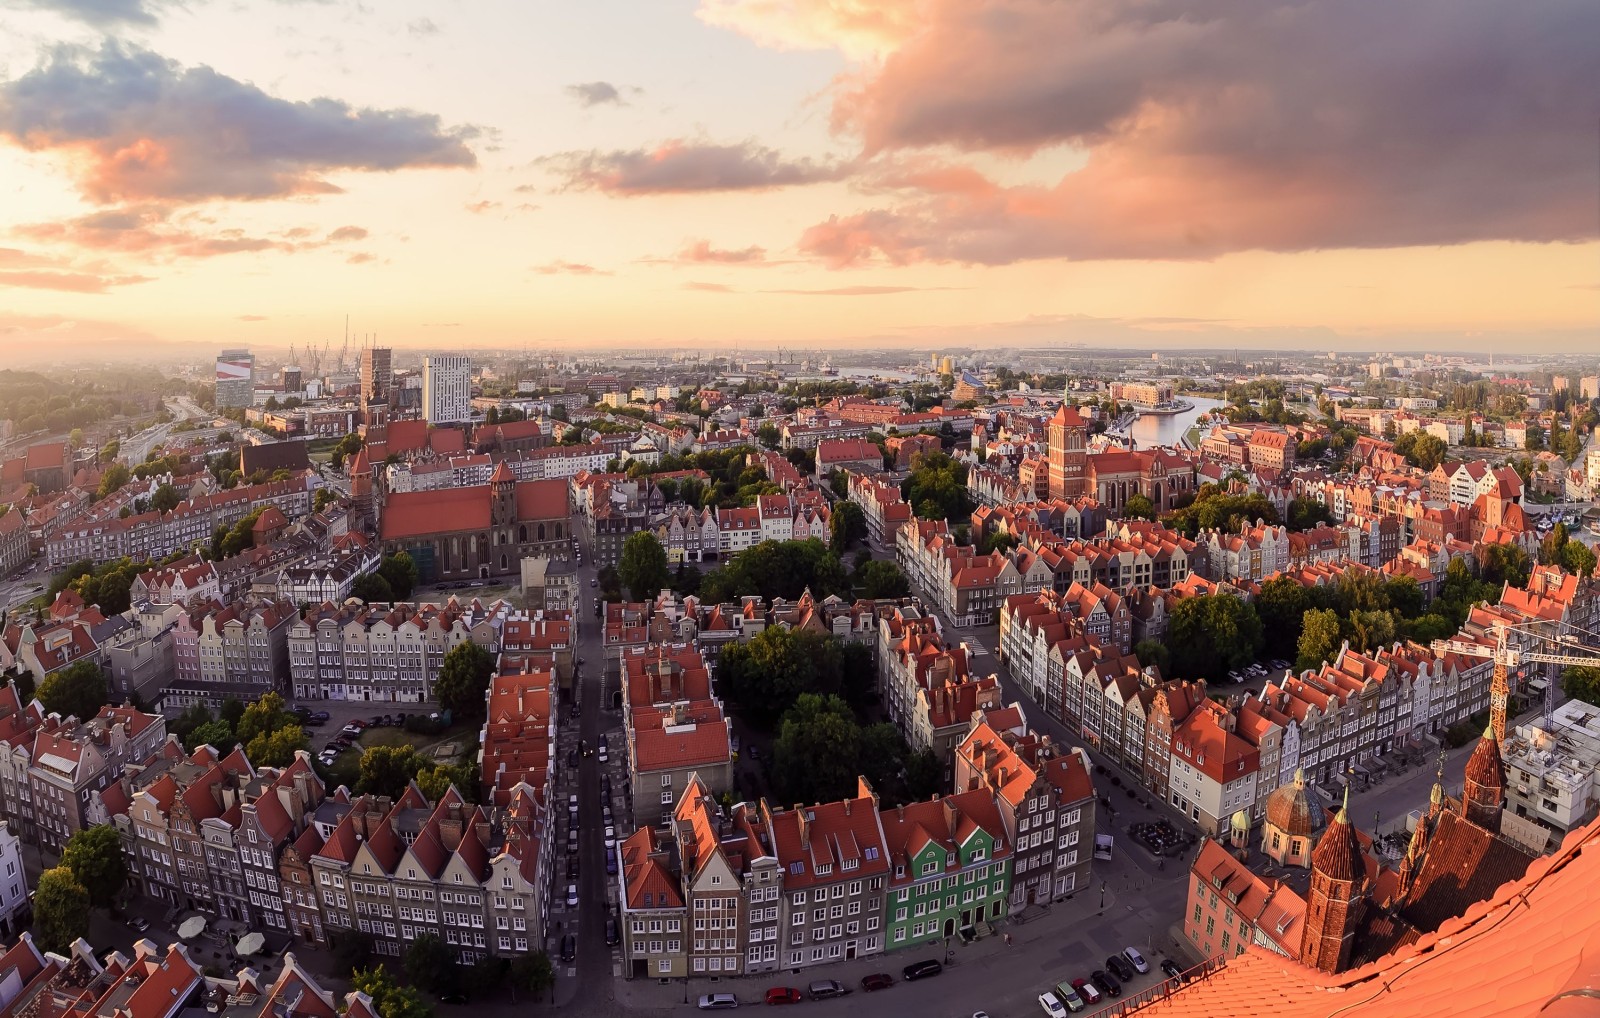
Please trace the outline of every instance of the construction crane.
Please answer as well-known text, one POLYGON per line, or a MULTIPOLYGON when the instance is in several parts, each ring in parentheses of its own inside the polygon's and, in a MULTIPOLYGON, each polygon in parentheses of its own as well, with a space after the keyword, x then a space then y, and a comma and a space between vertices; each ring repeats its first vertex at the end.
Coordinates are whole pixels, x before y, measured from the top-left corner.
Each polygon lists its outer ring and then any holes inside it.
MULTIPOLYGON (((1510 670, 1520 667, 1524 662, 1555 665, 1600 667, 1600 650, 1585 646, 1577 634, 1596 636, 1578 627, 1549 620, 1538 620, 1519 624, 1496 626, 1495 644, 1492 648, 1476 642, 1456 638, 1435 640, 1430 647, 1436 655, 1451 653, 1494 661, 1494 671, 1490 693, 1491 725, 1497 741, 1504 743, 1510 670), (1513 645, 1512 637, 1516 633, 1555 649, 1535 650, 1513 645), (1561 624, 1567 631, 1552 636, 1547 628, 1561 624)), ((1553 712, 1555 682, 1546 681, 1543 714, 1547 721, 1553 712)))

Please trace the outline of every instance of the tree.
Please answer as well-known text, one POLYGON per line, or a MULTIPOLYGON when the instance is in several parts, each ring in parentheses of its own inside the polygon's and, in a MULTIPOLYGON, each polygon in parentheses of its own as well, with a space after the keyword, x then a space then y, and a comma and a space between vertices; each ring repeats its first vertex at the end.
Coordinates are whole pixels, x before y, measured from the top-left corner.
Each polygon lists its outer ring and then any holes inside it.
POLYGON ((151 497, 150 508, 155 511, 163 513, 169 512, 177 506, 182 499, 176 488, 170 483, 162 483, 151 497))
POLYGON ((1149 498, 1142 494, 1136 493, 1128 498, 1124 505, 1122 514, 1124 518, 1135 518, 1153 521, 1156 517, 1155 507, 1149 498))
POLYGON ((1157 640, 1149 639, 1139 641, 1133 646, 1132 651, 1143 667, 1155 667, 1164 674, 1170 669, 1171 654, 1166 645, 1157 640))
POLYGON ((1329 524, 1333 522, 1332 515, 1323 503, 1304 497, 1293 498, 1288 507, 1286 526, 1293 531, 1301 531, 1313 529, 1319 524, 1329 524))
POLYGON ((117 893, 121 891, 127 880, 127 871, 119 835, 111 824, 99 824, 81 829, 71 836, 61 856, 61 865, 69 869, 86 891, 90 902, 101 907, 110 907, 117 893))
POLYGON ((35 693, 47 713, 59 713, 62 717, 73 716, 84 722, 93 718, 108 701, 106 682, 97 663, 90 660, 81 660, 47 677, 35 693))
POLYGON ((412 780, 427 763, 414 747, 408 744, 370 747, 361 755, 357 791, 398 798, 412 780))
POLYGON ((834 801, 850 795, 854 789, 860 758, 860 730, 848 705, 839 696, 805 693, 794 699, 792 707, 784 714, 774 746, 771 777, 778 801, 806 803, 834 801))
POLYGON ((226 721, 218 719, 206 722, 194 728, 183 741, 186 750, 192 752, 201 745, 209 745, 223 753, 230 751, 237 741, 233 737, 232 730, 226 721))
POLYGON ((388 968, 380 964, 370 969, 354 971, 351 982, 353 989, 366 993, 372 1000, 375 1013, 381 1018, 433 1018, 433 1009, 426 1004, 416 989, 399 985, 388 968))
POLYGON ((419 788, 429 801, 436 802, 453 787, 467 802, 475 802, 478 797, 476 772, 468 765, 447 765, 441 764, 417 772, 415 779, 419 788))
MULTIPOLYGON (((1517 587, 1525 587, 1529 577, 1530 567, 1528 555, 1521 547, 1511 544, 1489 544, 1482 547, 1480 554, 1480 572, 1482 580, 1496 588, 1508 583, 1517 587)), ((1491 597, 1499 594, 1497 588, 1491 597)))
POLYGON ((830 530, 830 549, 836 554, 842 554, 868 536, 868 527, 864 511, 861 506, 851 501, 846 500, 836 503, 832 508, 829 524, 830 530))
POLYGON ((1350 644, 1358 652, 1364 653, 1392 643, 1396 635, 1395 616, 1388 611, 1371 610, 1351 612, 1348 618, 1348 631, 1350 644))
POLYGON ((246 707, 243 702, 233 697, 228 697, 223 702, 219 710, 218 719, 227 723, 230 731, 236 731, 242 720, 246 707))
POLYGON ((98 498, 104 498, 114 493, 131 480, 131 472, 129 468, 120 462, 113 462, 103 473, 97 491, 98 498))
POLYGON ((1311 597, 1307 589, 1290 577, 1278 576, 1264 582, 1254 603, 1263 626, 1266 653, 1276 657, 1287 658, 1295 655, 1305 611, 1312 606, 1311 597))
POLYGON ((369 934, 353 929, 332 928, 327 932, 330 951, 333 956, 336 970, 340 972, 356 972, 367 965, 372 953, 373 941, 369 934))
POLYGON ((459 983, 459 974, 455 949, 448 947, 436 934, 424 933, 414 939, 408 947, 403 959, 403 967, 408 981, 414 986, 426 992, 441 995, 455 991, 459 983))
POLYGON ((292 724, 267 732, 262 732, 246 744, 246 753, 253 765, 258 766, 285 767, 294 762, 296 751, 310 748, 309 738, 301 725, 292 724))
POLYGON ((555 975, 553 967, 547 954, 541 950, 517 958, 511 962, 510 977, 513 988, 520 988, 525 990, 535 999, 554 987, 555 975))
POLYGON ((1597 557, 1594 551, 1579 541, 1569 541, 1562 550, 1560 564, 1569 572, 1581 577, 1588 577, 1594 574, 1597 566, 1597 557))
POLYGON ((779 447, 781 440, 779 429, 773 424, 769 422, 760 425, 757 430, 756 436, 761 445, 770 450, 775 450, 779 447))
POLYGON ((337 496, 331 488, 318 488, 314 496, 313 507, 313 512, 320 512, 329 505, 337 501, 337 496))
POLYGON ((1168 645, 1172 652, 1172 670, 1178 675, 1194 678, 1205 677, 1215 680, 1221 673, 1248 665, 1258 656, 1263 640, 1261 623, 1253 606, 1227 593, 1187 598, 1179 602, 1169 619, 1168 645))
POLYGON ((282 695, 274 691, 266 694, 246 706, 234 729, 235 734, 239 741, 247 744, 259 736, 296 723, 295 719, 287 710, 282 695))
POLYGON ((351 586, 351 597, 357 598, 367 603, 388 603, 396 600, 393 590, 386 579, 378 571, 359 575, 351 586))
POLYGON ((1422 614, 1424 594, 1416 579, 1407 575, 1398 575, 1389 579, 1384 585, 1384 595, 1388 609, 1402 619, 1414 619, 1422 614))
POLYGON ((932 749, 925 748, 910 755, 906 761, 905 776, 907 801, 923 801, 935 794, 944 791, 946 786, 943 763, 932 749))
POLYGON ((731 643, 722 650, 719 669, 719 687, 744 720, 761 728, 770 728, 788 706, 805 694, 832 695, 842 692, 842 654, 837 639, 807 630, 770 627, 748 641, 731 643))
POLYGON ((646 530, 629 535, 624 542, 617 572, 620 579, 635 601, 650 601, 668 585, 669 577, 666 552, 653 532, 646 530))
POLYGON ((1562 678, 1562 690, 1568 697, 1596 705, 1600 705, 1600 666, 1568 666, 1563 669, 1562 678))
POLYGON ((1310 609, 1305 612, 1298 644, 1297 669, 1303 671, 1309 669, 1316 669, 1336 655, 1340 646, 1340 622, 1338 613, 1332 609, 1310 609))
POLYGON ((68 866, 58 866, 41 874, 33 896, 33 913, 32 932, 39 947, 45 951, 65 954, 76 940, 86 936, 88 931, 90 900, 88 892, 68 866))
POLYGON ((419 580, 419 571, 413 558, 405 550, 400 550, 385 557, 377 572, 387 582, 392 594, 392 600, 406 601, 419 580))
POLYGON ((952 522, 967 518, 972 511, 971 500, 966 487, 967 467, 939 450, 920 454, 913 457, 911 472, 901 484, 903 499, 914 506, 918 516, 928 519, 942 519, 952 522))
POLYGON ((484 697, 495 667, 495 656, 469 639, 446 652, 434 690, 441 706, 450 710, 455 717, 478 717, 486 710, 484 697))
POLYGON ((887 560, 872 560, 859 569, 855 576, 855 582, 859 596, 870 599, 898 598, 907 596, 910 592, 909 584, 901 569, 895 562, 887 560))

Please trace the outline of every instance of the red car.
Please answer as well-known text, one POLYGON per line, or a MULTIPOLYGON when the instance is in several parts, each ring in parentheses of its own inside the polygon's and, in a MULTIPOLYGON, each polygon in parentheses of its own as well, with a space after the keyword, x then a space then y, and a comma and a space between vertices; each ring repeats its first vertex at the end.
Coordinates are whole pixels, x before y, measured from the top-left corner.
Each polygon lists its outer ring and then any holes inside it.
POLYGON ((792 1004, 801 1002, 803 998, 800 990, 790 987, 774 987, 766 991, 765 1002, 768 1005, 792 1004))
POLYGON ((886 973, 873 973, 862 978, 862 988, 869 992, 887 988, 894 983, 893 977, 886 973))
POLYGON ((1101 1001, 1102 995, 1095 985, 1086 979, 1080 977, 1071 981, 1072 986, 1087 1004, 1093 1005, 1101 1001))

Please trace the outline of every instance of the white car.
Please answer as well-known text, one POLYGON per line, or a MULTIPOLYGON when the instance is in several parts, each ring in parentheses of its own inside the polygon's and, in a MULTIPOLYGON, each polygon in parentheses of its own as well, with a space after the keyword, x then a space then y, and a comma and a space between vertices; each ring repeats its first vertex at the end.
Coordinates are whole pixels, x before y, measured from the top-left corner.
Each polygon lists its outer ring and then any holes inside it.
POLYGON ((606 826, 604 829, 604 848, 609 852, 613 850, 616 843, 615 830, 613 826, 606 826))
POLYGON ((1122 953, 1127 960, 1139 974, 1149 973, 1150 969, 1148 962, 1144 959, 1142 955, 1136 948, 1129 946, 1124 949, 1122 953))
POLYGON ((735 995, 726 993, 704 994, 698 1000, 698 1008, 702 1010, 728 1009, 737 1008, 739 1004, 738 999, 735 995))
POLYGON ((1038 1001, 1045 1014, 1051 1018, 1067 1018, 1067 1010, 1054 993, 1047 991, 1038 995, 1038 1001))
POLYGON ((566 893, 566 903, 568 908, 577 908, 579 901, 578 888, 576 884, 569 884, 566 893))

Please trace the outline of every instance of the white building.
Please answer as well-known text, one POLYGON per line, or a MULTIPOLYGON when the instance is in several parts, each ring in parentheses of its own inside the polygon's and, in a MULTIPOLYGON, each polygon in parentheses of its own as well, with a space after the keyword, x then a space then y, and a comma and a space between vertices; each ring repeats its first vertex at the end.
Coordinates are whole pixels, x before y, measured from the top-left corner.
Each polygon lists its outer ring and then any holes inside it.
POLYGON ((470 357, 463 355, 430 355, 424 359, 423 374, 423 407, 425 419, 431 424, 452 423, 471 420, 471 368, 470 357))
POLYGON ((10 830, 8 821, 0 820, 0 930, 8 940, 28 926, 31 911, 27 878, 24 869, 19 838, 10 830))
POLYGON ((1502 750, 1506 774, 1506 810, 1534 821, 1553 832, 1557 840, 1594 817, 1596 812, 1596 773, 1600 768, 1600 708, 1578 700, 1570 700, 1553 712, 1548 721, 1540 717, 1527 724, 1518 725, 1502 750))

